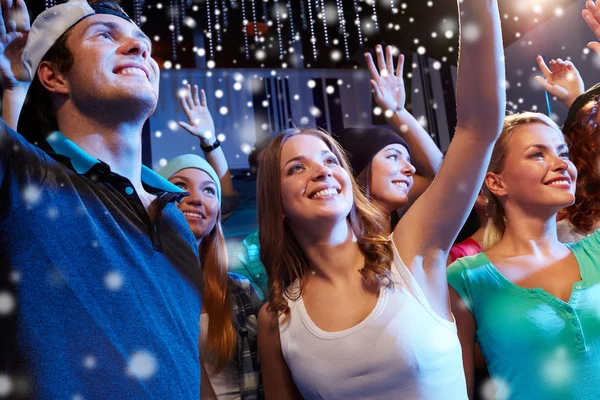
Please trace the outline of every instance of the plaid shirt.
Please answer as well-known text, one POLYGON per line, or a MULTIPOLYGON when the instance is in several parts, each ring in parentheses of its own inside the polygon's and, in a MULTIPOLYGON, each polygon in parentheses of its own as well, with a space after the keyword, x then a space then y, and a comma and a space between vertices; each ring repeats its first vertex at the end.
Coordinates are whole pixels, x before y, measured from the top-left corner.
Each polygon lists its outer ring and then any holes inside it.
POLYGON ((238 364, 238 368, 240 376, 240 392, 242 400, 247 400, 264 399, 264 390, 260 370, 260 363, 258 358, 257 339, 257 318, 261 303, 252 284, 244 277, 233 273, 229 273, 229 289, 234 301, 232 305, 232 313, 237 331, 237 354, 234 355, 234 359, 238 364))

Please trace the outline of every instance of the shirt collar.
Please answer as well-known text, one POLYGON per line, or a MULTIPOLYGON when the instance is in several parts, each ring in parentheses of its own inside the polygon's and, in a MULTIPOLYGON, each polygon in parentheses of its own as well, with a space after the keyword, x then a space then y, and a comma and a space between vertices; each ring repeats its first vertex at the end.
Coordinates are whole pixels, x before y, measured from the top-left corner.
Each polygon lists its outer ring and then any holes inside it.
MULTIPOLYGON (((80 175, 87 173, 93 166, 100 163, 101 161, 91 156, 60 132, 56 130, 45 139, 55 153, 69 158, 73 169, 80 175)), ((175 193, 186 193, 182 189, 170 182, 146 166, 142 165, 141 176, 142 183, 149 186, 163 191, 175 193)))

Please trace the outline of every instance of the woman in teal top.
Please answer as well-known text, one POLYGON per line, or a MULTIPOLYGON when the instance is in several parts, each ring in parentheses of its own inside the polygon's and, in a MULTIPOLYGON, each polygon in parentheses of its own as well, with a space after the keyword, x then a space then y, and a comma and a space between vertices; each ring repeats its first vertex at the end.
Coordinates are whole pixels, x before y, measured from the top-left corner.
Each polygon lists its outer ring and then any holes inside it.
POLYGON ((556 214, 560 209, 573 203, 577 171, 568 157, 567 145, 558 126, 546 116, 533 113, 523 113, 507 117, 501 134, 495 146, 485 180, 490 215, 484 240, 485 253, 455 261, 448 269, 448 281, 451 286, 450 294, 463 351, 463 358, 469 391, 473 396, 473 349, 475 342, 479 343, 500 398, 523 399, 597 399, 600 382, 600 232, 576 244, 566 246, 558 241, 556 231, 556 214))

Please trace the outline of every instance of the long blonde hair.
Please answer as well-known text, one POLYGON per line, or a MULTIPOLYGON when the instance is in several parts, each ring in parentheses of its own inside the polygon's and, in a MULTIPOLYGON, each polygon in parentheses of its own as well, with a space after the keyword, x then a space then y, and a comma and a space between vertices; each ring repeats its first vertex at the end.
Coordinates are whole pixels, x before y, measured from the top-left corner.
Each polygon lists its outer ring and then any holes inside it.
POLYGON ((306 273, 309 267, 308 260, 295 237, 285 221, 281 193, 280 157, 283 144, 291 137, 302 134, 314 136, 322 140, 337 158, 341 166, 350 175, 353 195, 353 206, 348 217, 353 232, 357 238, 359 247, 365 258, 365 265, 360 271, 364 281, 368 285, 386 281, 388 288, 392 285, 390 267, 393 260, 393 248, 390 240, 381 234, 384 229, 386 217, 379 208, 370 203, 361 191, 352 176, 345 153, 336 141, 326 132, 310 128, 287 130, 276 135, 266 149, 259 167, 257 186, 257 198, 259 227, 260 255, 269 277, 268 286, 269 311, 281 313, 287 317, 290 310, 286 299, 300 296, 304 286, 306 273), (289 293, 290 285, 296 280, 300 281, 300 289, 298 293, 289 293))
POLYGON ((233 357, 236 346, 236 335, 231 308, 232 297, 228 289, 228 258, 226 244, 221 225, 221 211, 219 210, 214 228, 202 241, 199 247, 200 258, 204 280, 204 306, 209 318, 206 346, 202 350, 212 366, 214 365, 216 373, 220 372, 233 357))
MULTIPOLYGON (((522 112, 505 117, 502 131, 494 146, 489 166, 487 171, 492 173, 499 174, 504 170, 509 147, 510 141, 517 128, 527 124, 542 124, 554 129, 562 135, 562 131, 552 119, 543 114, 531 112, 522 112)), ((482 185, 485 196, 488 200, 486 208, 486 212, 488 219, 485 230, 483 243, 484 251, 498 243, 503 236, 506 226, 506 214, 499 200, 489 189, 486 185, 482 185)))

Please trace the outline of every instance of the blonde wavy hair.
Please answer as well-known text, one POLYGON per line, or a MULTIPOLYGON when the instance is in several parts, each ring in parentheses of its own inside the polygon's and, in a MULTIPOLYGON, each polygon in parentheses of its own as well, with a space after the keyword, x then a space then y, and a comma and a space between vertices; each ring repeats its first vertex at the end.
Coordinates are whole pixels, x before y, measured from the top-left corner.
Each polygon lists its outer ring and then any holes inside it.
MULTIPOLYGON (((517 129, 528 124, 543 124, 557 131, 562 135, 562 131, 552 119, 543 114, 531 112, 522 112, 505 117, 501 133, 494 146, 489 166, 487 171, 492 173, 499 174, 504 170, 509 149, 510 141, 517 129)), ((485 230, 483 243, 484 251, 498 243, 503 236, 506 226, 506 214, 498 198, 488 188, 484 183, 483 188, 485 196, 488 200, 486 208, 486 212, 488 219, 485 230)))
POLYGON ((391 240, 382 234, 387 216, 383 211, 368 200, 352 176, 346 155, 340 145, 326 132, 312 128, 295 128, 281 132, 275 136, 266 149, 259 167, 257 183, 257 202, 259 226, 260 256, 269 277, 268 284, 269 311, 283 314, 286 319, 290 312, 287 299, 297 299, 302 293, 309 264, 307 258, 286 222, 284 212, 281 194, 280 156, 283 145, 290 138, 299 135, 311 135, 322 140, 339 161, 341 167, 350 175, 353 197, 353 206, 347 218, 357 239, 359 247, 365 258, 365 265, 360 271, 366 285, 385 283, 388 288, 392 286, 390 267, 393 260, 393 250, 391 240), (292 294, 289 287, 296 279, 300 283, 298 292, 292 294))

